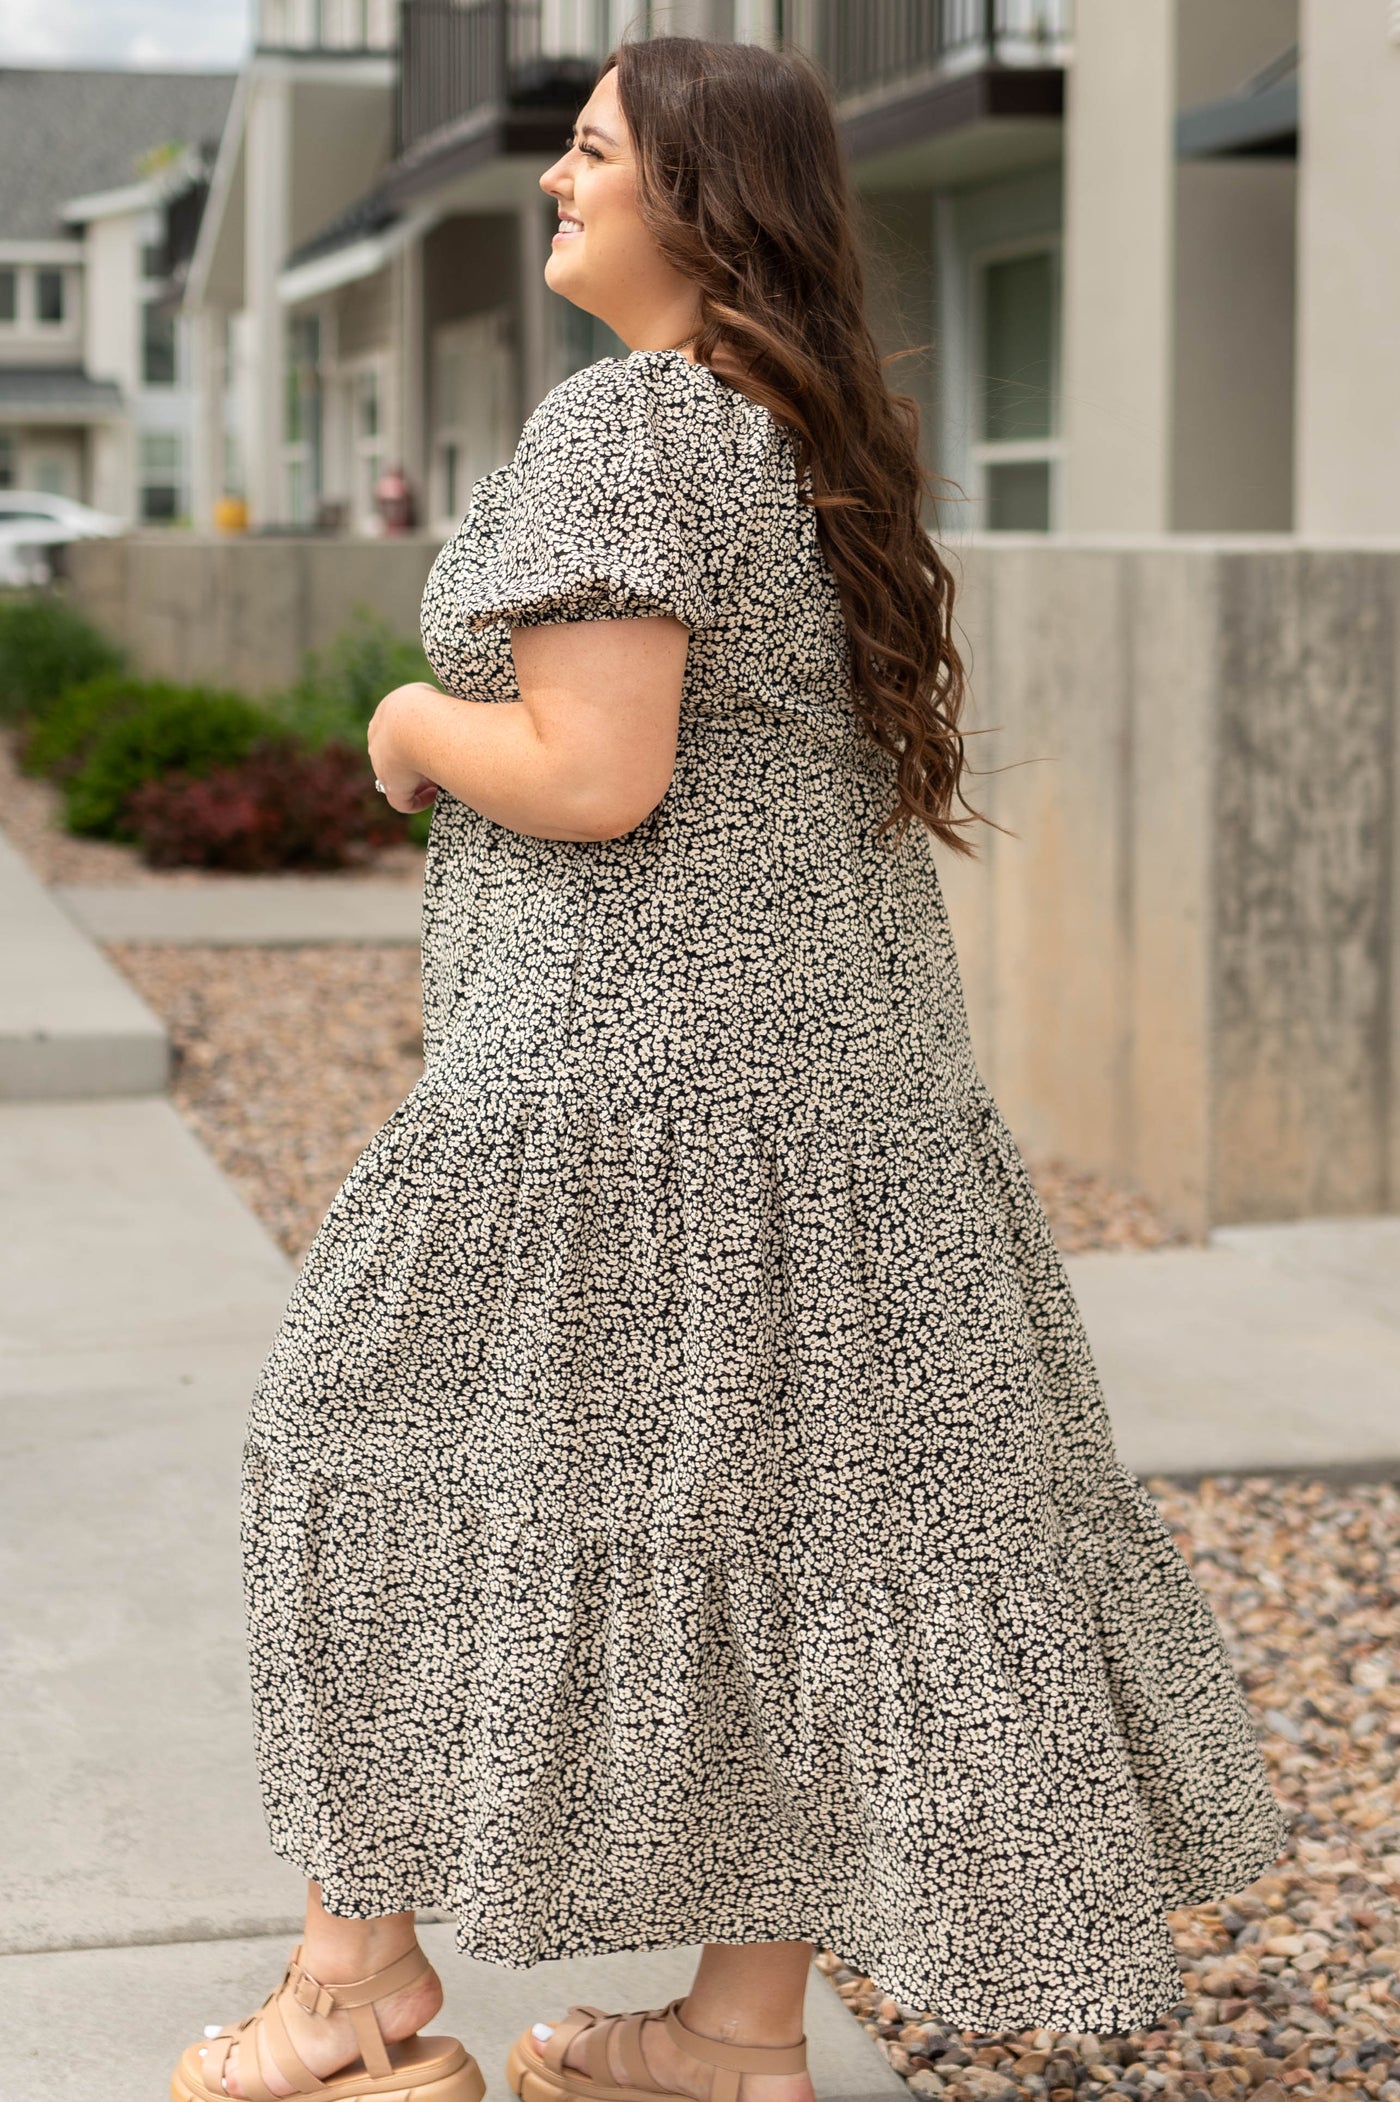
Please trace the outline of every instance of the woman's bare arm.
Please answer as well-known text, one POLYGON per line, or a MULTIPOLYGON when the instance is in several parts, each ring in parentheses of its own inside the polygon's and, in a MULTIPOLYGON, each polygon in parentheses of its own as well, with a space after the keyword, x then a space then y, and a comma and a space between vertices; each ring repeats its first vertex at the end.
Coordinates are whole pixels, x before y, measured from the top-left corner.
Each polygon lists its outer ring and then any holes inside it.
POLYGON ((396 689, 382 700, 367 731, 370 758, 394 808, 406 811, 426 807, 433 784, 509 829, 543 838, 583 840, 620 838, 641 822, 665 795, 675 763, 681 689, 691 631, 671 615, 535 625, 510 631, 520 702, 482 703, 456 699, 418 681, 396 689))

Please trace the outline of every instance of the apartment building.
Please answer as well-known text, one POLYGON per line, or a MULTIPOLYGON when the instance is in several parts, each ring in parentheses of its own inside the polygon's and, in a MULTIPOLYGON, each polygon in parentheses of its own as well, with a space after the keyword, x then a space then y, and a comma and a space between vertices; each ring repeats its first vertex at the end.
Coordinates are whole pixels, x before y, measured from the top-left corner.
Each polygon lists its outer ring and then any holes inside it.
POLYGON ((690 33, 802 44, 827 68, 866 225, 873 318, 894 384, 920 401, 928 466, 945 479, 935 519, 942 531, 1393 533, 1400 530, 1400 462, 1393 372, 1400 308, 1400 10, 1383 0, 941 0, 630 0, 256 0, 255 43, 237 83, 186 288, 195 366, 194 507, 204 525, 223 491, 246 495, 252 527, 375 531, 374 487, 385 466, 403 466, 419 498, 421 526, 445 534, 459 521, 472 479, 506 459, 525 414, 569 370, 626 347, 544 285, 553 208, 537 188, 590 86, 598 56, 624 33, 690 33))
POLYGON ((0 67, 0 487, 37 490, 83 501, 140 525, 190 517, 193 396, 183 292, 208 183, 238 75, 5 66, 0 67))

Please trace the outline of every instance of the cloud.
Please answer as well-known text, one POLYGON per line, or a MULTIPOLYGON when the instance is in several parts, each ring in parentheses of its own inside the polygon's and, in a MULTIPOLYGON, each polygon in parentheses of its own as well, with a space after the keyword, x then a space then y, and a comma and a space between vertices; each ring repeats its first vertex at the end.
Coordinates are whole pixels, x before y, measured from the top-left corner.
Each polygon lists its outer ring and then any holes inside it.
POLYGON ((250 40, 250 0, 204 0, 197 9, 187 0, 5 0, 0 10, 0 63, 112 66, 167 69, 236 67, 245 56, 250 40))

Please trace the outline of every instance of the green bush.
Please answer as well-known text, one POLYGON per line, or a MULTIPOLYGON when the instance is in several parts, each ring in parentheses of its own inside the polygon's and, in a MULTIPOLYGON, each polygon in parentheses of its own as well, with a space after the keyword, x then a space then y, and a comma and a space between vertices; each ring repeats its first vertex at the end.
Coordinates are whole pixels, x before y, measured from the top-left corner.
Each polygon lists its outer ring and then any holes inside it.
POLYGON ((122 840, 135 838, 126 810, 127 799, 138 786, 178 769, 196 777, 245 759, 259 739, 270 736, 290 746, 293 741, 264 710, 239 694, 199 688, 161 687, 105 728, 87 748, 81 765, 68 781, 66 791, 66 824, 71 833, 122 840))
POLYGON ((360 601, 353 608, 351 620, 323 651, 304 652, 301 676, 291 688, 266 698, 267 709, 301 741, 314 749, 332 741, 363 748, 365 731, 379 701, 395 687, 415 681, 434 682, 434 672, 419 646, 398 637, 388 622, 360 601))
POLYGON ((163 695, 178 690, 158 682, 145 681, 125 672, 107 672, 65 688, 43 711, 26 719, 18 729, 18 759, 23 772, 62 782, 79 770, 94 743, 107 727, 163 695))
POLYGON ((68 600, 57 594, 22 595, 0 603, 0 720, 14 721, 43 712, 69 685, 123 668, 126 654, 106 639, 68 600))

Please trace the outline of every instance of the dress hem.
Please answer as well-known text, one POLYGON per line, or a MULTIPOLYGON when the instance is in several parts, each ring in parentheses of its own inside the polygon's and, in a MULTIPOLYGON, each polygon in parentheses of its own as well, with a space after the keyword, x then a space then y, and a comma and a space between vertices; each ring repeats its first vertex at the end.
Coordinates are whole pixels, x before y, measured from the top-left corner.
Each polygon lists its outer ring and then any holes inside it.
MULTIPOLYGON (((808 1941, 918 2015, 946 2027, 995 2037, 1045 2029, 1056 2035, 1124 2036, 1148 2030, 1188 2002, 1184 1992, 1133 2007, 1106 2003, 1006 2011, 987 2001, 939 2006, 937 1993, 909 1989, 910 1981, 854 1945, 840 1946, 841 1938, 813 1921, 777 1923, 761 1932, 722 1933, 701 1924, 688 1933, 593 1938, 581 1945, 542 1935, 534 1938, 532 1954, 525 1955, 469 1931, 457 1905, 430 1886, 402 1892, 391 1905, 349 1897, 343 1887, 322 1885, 322 1906, 334 1918, 365 1919, 403 1911, 440 1913, 453 1926, 455 1953, 516 1973, 547 1962, 699 1946, 711 1941, 734 1945, 760 1945, 780 1941, 808 1941)), ((1242 1873, 1189 1885, 1184 1892, 1164 1889, 1161 1905, 1164 1914, 1224 1900, 1244 1890, 1277 1861, 1286 1839, 1286 1826, 1281 1841, 1242 1873)), ((290 1843, 273 1840, 272 1851, 308 1879, 320 1881, 320 1875, 290 1843)))

